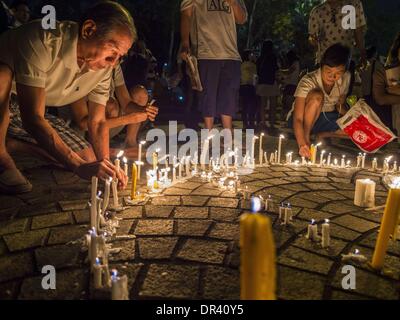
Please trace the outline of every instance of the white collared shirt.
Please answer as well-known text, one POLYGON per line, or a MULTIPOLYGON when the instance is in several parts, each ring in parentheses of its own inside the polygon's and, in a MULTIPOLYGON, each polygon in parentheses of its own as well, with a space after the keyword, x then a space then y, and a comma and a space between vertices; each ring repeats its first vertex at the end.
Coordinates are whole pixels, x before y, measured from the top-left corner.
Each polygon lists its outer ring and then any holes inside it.
POLYGON ((77 48, 79 28, 77 23, 69 21, 58 22, 55 30, 44 30, 41 25, 41 20, 35 20, 16 29, 9 30, 0 36, 0 61, 10 66, 14 73, 13 92, 16 92, 16 83, 34 87, 44 88, 46 93, 46 105, 54 107, 67 105, 87 96, 89 101, 105 105, 109 98, 110 83, 112 72, 112 68, 95 71, 88 70, 85 66, 79 67, 77 61, 77 48))

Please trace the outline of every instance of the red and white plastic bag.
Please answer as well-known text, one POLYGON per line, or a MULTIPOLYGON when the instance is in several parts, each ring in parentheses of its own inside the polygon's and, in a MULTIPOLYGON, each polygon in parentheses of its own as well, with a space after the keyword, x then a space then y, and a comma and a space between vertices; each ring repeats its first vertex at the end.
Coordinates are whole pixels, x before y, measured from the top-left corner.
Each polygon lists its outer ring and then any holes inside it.
POLYGON ((351 139, 360 149, 367 153, 375 153, 382 147, 396 138, 396 136, 392 133, 390 129, 385 126, 376 114, 366 102, 361 99, 342 117, 336 121, 339 126, 351 139))

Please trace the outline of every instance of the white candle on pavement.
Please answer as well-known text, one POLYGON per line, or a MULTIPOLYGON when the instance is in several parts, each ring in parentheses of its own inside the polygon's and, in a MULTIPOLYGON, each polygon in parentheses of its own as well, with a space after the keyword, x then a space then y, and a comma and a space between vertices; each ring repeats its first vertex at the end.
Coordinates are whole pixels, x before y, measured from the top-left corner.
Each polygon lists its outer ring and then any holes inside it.
POLYGON ((322 224, 322 247, 325 248, 329 247, 330 245, 330 229, 329 220, 327 219, 326 218, 325 223, 322 224))
POLYGON ((284 136, 282 135, 279 136, 278 149, 277 158, 276 160, 279 165, 281 162, 281 155, 282 145, 282 141, 284 138, 284 136))
POLYGON ((376 183, 373 181, 369 179, 357 179, 356 182, 355 195, 354 200, 354 204, 357 206, 370 208, 375 206, 375 193, 376 183))
POLYGON ((97 224, 96 220, 97 214, 97 196, 98 190, 97 192, 98 186, 98 178, 96 177, 92 177, 91 186, 91 196, 90 215, 90 226, 91 228, 95 228, 97 224))
POLYGON ((317 238, 318 231, 317 226, 314 219, 312 219, 310 224, 308 226, 306 238, 313 241, 317 240, 318 236, 317 238))
POLYGON ((327 159, 327 166, 329 167, 331 164, 331 153, 329 153, 327 159))
POLYGON ((264 133, 262 133, 260 134, 259 147, 259 164, 262 165, 263 161, 263 144, 262 146, 263 141, 264 133))

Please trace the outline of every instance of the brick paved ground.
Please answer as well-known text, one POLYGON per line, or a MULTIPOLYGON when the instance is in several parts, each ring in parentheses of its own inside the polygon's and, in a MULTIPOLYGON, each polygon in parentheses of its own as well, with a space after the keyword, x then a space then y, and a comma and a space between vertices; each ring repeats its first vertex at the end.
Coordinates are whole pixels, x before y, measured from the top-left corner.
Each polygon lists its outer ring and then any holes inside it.
MULTIPOLYGON (((341 255, 357 248, 367 257, 371 258, 382 212, 367 212, 353 205, 355 178, 367 175, 377 181, 377 205, 384 204, 387 193, 377 173, 349 169, 333 170, 314 168, 273 166, 257 168, 254 173, 241 178, 242 186, 247 186, 256 195, 272 195, 277 202, 285 200, 291 203, 296 214, 293 227, 279 226, 276 213, 266 213, 274 222, 273 230, 278 254, 278 296, 282 299, 399 299, 400 243, 391 243, 385 266, 396 271, 391 275, 380 275, 370 271, 365 267, 357 267, 357 289, 353 291, 341 290, 341 255), (327 250, 305 239, 307 225, 311 218, 321 222, 328 217, 331 221, 332 246, 327 250)), ((239 216, 248 210, 248 204, 229 192, 219 190, 198 178, 192 178, 187 182, 178 184, 142 205, 128 208, 118 215, 123 219, 117 233, 136 235, 134 239, 115 241, 112 245, 122 248, 121 252, 112 256, 110 264, 129 276, 130 299, 239 299, 239 216)), ((76 240, 82 238, 88 229, 88 214, 89 184, 70 173, 47 166, 39 161, 27 158, 18 158, 18 163, 35 187, 32 193, 18 196, 0 196, 0 299, 77 299, 108 298, 107 294, 93 291, 90 285, 89 266, 85 259, 87 254, 76 240), (57 268, 57 291, 45 291, 41 289, 41 267, 49 263, 57 268)), ((277 142, 267 140, 266 145, 277 142)))

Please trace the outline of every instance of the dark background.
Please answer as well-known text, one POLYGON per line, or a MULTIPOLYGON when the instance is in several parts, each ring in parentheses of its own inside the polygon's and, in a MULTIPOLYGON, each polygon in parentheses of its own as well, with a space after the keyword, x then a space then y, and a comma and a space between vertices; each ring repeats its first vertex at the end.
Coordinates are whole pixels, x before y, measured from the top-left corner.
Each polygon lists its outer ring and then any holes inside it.
MULTIPOLYGON (((248 10, 253 22, 249 33, 249 21, 246 25, 238 27, 239 41, 239 47, 242 51, 247 47, 252 48, 257 47, 266 38, 274 39, 278 51, 283 52, 295 46, 304 66, 312 62, 312 53, 307 41, 307 23, 310 10, 315 5, 322 2, 321 0, 245 0, 248 10), (252 9, 256 3, 255 11, 252 9)), ((134 18, 140 37, 144 39, 151 50, 158 60, 160 66, 167 62, 174 62, 179 42, 179 14, 180 0, 121 0, 120 2, 130 10, 134 18)), ((366 46, 376 45, 380 54, 385 56, 396 33, 400 31, 400 0, 362 0, 368 22, 368 29, 366 37, 366 46)), ((98 1, 76 0, 45 0, 32 0, 28 2, 35 17, 40 17, 41 8, 48 3, 56 7, 58 20, 77 20, 82 11, 98 1)), ((6 0, 7 5, 13 1, 6 0)))

